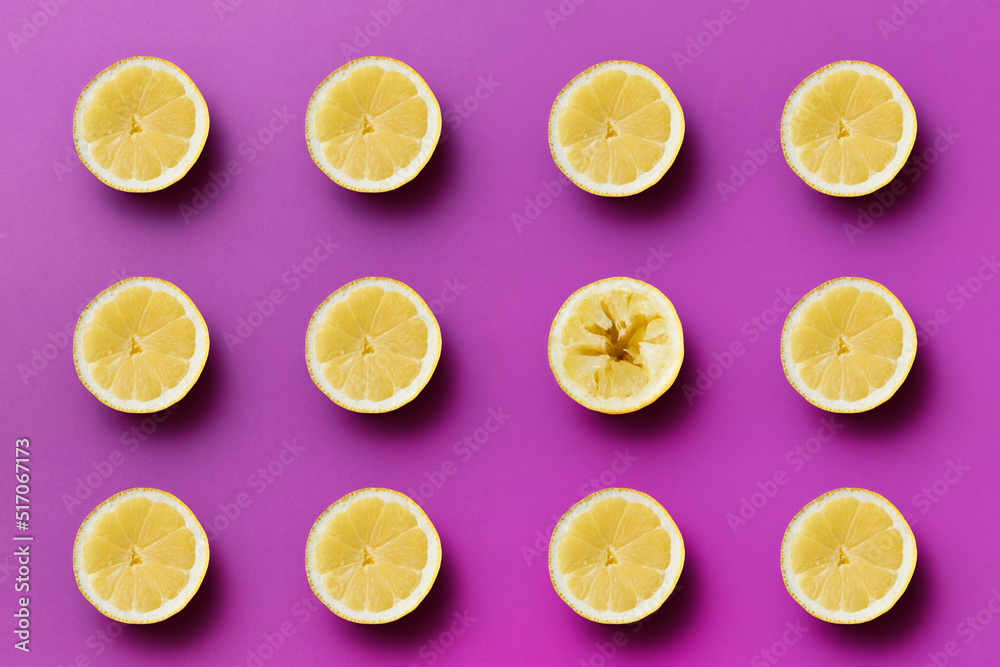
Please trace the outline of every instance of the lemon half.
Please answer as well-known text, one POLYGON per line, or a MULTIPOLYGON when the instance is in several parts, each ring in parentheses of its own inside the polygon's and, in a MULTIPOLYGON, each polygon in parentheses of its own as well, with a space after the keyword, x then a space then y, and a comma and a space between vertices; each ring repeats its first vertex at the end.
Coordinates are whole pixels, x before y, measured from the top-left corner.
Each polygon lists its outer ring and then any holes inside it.
POLYGON ((201 374, 208 356, 209 336, 205 321, 189 297, 173 284, 156 278, 134 277, 116 283, 95 297, 80 315, 74 335, 73 352, 78 376, 86 388, 104 404, 122 412, 143 413, 159 411, 175 403, 185 396, 201 374))
POLYGON ((559 169, 579 187, 594 194, 611 197, 632 195, 647 189, 660 180, 675 160, 683 140, 685 125, 682 109, 674 94, 660 76, 645 66, 629 61, 608 61, 593 66, 571 80, 561 91, 554 102, 549 119, 549 142, 552 155, 559 169))
POLYGON ((80 591, 102 614, 121 623, 142 624, 155 623, 173 615, 185 607, 199 589, 208 567, 209 555, 208 539, 201 525, 188 507, 172 494, 152 488, 133 488, 116 494, 99 505, 86 517, 76 536, 73 552, 73 568, 80 591))
POLYGON ((781 340, 781 358, 786 377, 793 387, 812 404, 830 412, 849 413, 869 410, 886 401, 898 390, 911 368, 916 354, 917 338, 914 324, 898 299, 881 284, 864 278, 844 277, 826 282, 805 295, 790 311, 783 328, 781 340))
POLYGON ((682 536, 672 518, 657 501, 644 493, 627 488, 609 488, 589 495, 571 508, 555 526, 549 549, 549 571, 556 592, 577 613, 593 621, 610 624, 632 623, 656 611, 674 590, 684 565, 685 551, 682 536))
POLYGON ((440 569, 442 551, 439 535, 422 509, 408 497, 396 491, 380 488, 365 488, 344 496, 324 511, 311 527, 306 546, 305 565, 310 586, 318 598, 337 615, 356 623, 375 624, 391 622, 413 611, 429 592, 440 569))
POLYGON ((644 407, 664 393, 677 377, 684 356, 683 334, 680 320, 671 302, 656 288, 639 280, 626 277, 614 277, 591 283, 572 294, 558 311, 550 330, 548 349, 550 367, 560 387, 575 401, 592 410, 608 413, 627 413, 644 407))
POLYGON ((818 191, 837 196, 859 196, 871 193, 890 182, 904 165, 914 145, 917 125, 913 106, 900 85, 887 72, 872 64, 859 61, 839 61, 817 70, 797 86, 787 101, 781 118, 781 141, 786 161, 805 182, 818 191))
POLYGON ((440 107, 430 88, 414 70, 404 63, 390 58, 370 56, 354 60, 337 69, 320 84, 312 95, 306 114, 305 133, 309 151, 315 164, 334 181, 345 188, 361 192, 382 192, 396 189, 414 178, 428 162, 440 138, 442 124, 440 107))
POLYGON ((781 569, 786 588, 795 600, 813 616, 832 623, 851 624, 866 622, 888 611, 903 594, 913 575, 917 556, 915 538, 903 516, 888 500, 875 492, 856 488, 843 488, 828 492, 806 505, 793 519, 786 530, 781 547, 781 569))
POLYGON ((439 325, 431 310, 417 293, 405 284, 388 278, 370 277, 354 281, 335 291, 314 311, 306 335, 306 362, 314 383, 335 403, 354 412, 387 412, 398 408, 414 399, 429 381, 440 358, 442 343, 439 325))
POLYGON ((115 189, 131 192, 149 192, 163 189, 182 178, 196 161, 206 143, 209 127, 209 114, 204 98, 189 77, 173 63, 154 57, 132 57, 115 63, 97 75, 83 90, 76 105, 73 128, 76 149, 82 163, 104 183, 115 189))

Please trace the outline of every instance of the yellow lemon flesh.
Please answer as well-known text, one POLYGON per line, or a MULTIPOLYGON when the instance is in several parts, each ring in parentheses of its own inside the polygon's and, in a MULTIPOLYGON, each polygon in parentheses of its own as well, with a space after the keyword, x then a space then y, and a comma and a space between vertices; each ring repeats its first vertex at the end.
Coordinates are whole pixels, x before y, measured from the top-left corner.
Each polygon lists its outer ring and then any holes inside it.
POLYGON ((405 495, 388 489, 367 488, 351 493, 330 506, 313 525, 308 538, 306 550, 306 569, 310 585, 319 599, 337 615, 357 623, 386 623, 397 619, 415 609, 429 591, 439 571, 441 559, 441 544, 436 531, 420 507, 405 495))
POLYGON ((900 386, 911 368, 916 352, 916 332, 912 321, 896 297, 879 283, 862 278, 839 278, 817 287, 795 305, 786 320, 782 334, 781 355, 786 376, 794 388, 814 405, 832 412, 858 412, 868 410, 889 399, 900 386))
POLYGON ((797 514, 787 529, 782 543, 781 558, 782 572, 788 591, 809 613, 825 621, 836 623, 862 623, 877 617, 892 607, 905 590, 912 576, 916 561, 916 544, 911 530, 898 510, 882 496, 867 490, 846 488, 832 491, 811 502, 797 514))
POLYGON ((812 74, 796 88, 787 102, 782 116, 781 137, 786 160, 795 172, 810 186, 824 193, 840 196, 858 196, 870 193, 890 182, 902 167, 909 155, 915 140, 916 118, 912 105, 899 84, 885 71, 873 65, 857 61, 843 61, 826 66, 812 74))
POLYGON ((209 125, 209 115, 204 99, 189 77, 175 65, 157 58, 133 57, 116 63, 102 72, 89 83, 79 98, 74 117, 74 138, 81 161, 103 182, 116 189, 133 192, 147 192, 163 189, 183 177, 198 158, 206 142, 209 125))
POLYGON ((549 143, 554 160, 562 172, 582 189, 603 196, 626 196, 640 192, 658 182, 674 161, 683 139, 684 119, 680 105, 670 89, 656 73, 641 65, 625 61, 609 61, 594 66, 574 78, 557 96, 549 118, 549 143))
POLYGON ((557 594, 577 613, 591 620, 603 623, 629 623, 641 619, 659 608, 673 590, 682 570, 685 552, 682 537, 671 517, 655 500, 643 493, 629 489, 611 488, 592 494, 575 505, 560 520, 553 533, 549 553, 550 575, 557 594))
POLYGON ((314 162, 334 181, 348 189, 365 192, 383 192, 397 188, 414 178, 428 161, 440 137, 441 127, 440 108, 431 90, 419 75, 404 63, 385 57, 365 57, 348 63, 331 74, 314 92, 307 111, 306 126, 307 143, 314 162))
POLYGON ((429 307, 411 288, 393 279, 372 277, 357 280, 337 290, 318 307, 309 324, 306 341, 307 366, 315 384, 338 405, 357 412, 386 412, 400 407, 415 398, 428 382, 440 358, 441 348, 440 328, 429 307))
POLYGON ((143 413, 161 410, 182 399, 199 377, 207 358, 209 346, 208 330, 202 317, 190 299, 173 284, 154 278, 136 277, 116 283, 100 294, 85 308, 78 321, 74 337, 74 358, 78 375, 87 389, 106 405, 124 412, 143 413))
POLYGON ((86 598, 104 615, 123 623, 154 623, 169 617, 181 610, 196 593, 206 573, 209 557, 208 538, 192 512, 179 499, 168 493, 154 489, 137 488, 121 492, 103 502, 88 515, 78 532, 74 546, 73 563, 78 586, 86 598))
POLYGON ((550 366, 559 385, 571 398, 589 409, 609 413, 624 413, 640 409, 662 395, 676 379, 683 359, 683 335, 680 321, 670 301, 655 287, 631 278, 617 277, 602 280, 585 286, 570 296, 557 313, 550 331, 548 349, 550 366))

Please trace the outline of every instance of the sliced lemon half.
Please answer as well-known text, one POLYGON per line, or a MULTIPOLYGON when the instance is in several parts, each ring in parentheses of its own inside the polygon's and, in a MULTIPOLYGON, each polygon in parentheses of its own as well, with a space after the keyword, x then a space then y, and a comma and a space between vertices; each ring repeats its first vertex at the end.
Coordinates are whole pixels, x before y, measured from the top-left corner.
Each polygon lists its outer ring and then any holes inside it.
POLYGON ((307 576, 313 592, 335 614, 355 623, 378 624, 391 622, 413 611, 429 592, 440 569, 442 551, 438 533, 421 508, 408 497, 396 491, 382 488, 365 488, 346 495, 324 511, 312 526, 307 540, 305 562, 307 576))
POLYGON ((320 84, 313 94, 307 110, 305 130, 308 149, 316 165, 335 182, 348 189, 361 192, 383 192, 395 189, 412 180, 426 165, 438 143, 442 125, 440 107, 430 88, 414 70, 404 63, 390 58, 370 56, 354 60, 337 69, 320 84))
POLYGON ((786 162, 811 187, 826 194, 838 196, 859 196, 871 193, 890 182, 904 165, 914 145, 917 125, 914 108, 900 85, 884 70, 869 63, 858 61, 839 61, 817 70, 796 87, 785 104, 781 122, 781 140, 786 162))
POLYGON ((638 280, 626 277, 614 277, 592 283, 574 292, 558 311, 550 330, 548 345, 549 364, 558 384, 571 398, 589 409, 606 413, 628 413, 644 407, 660 396, 672 385, 678 374, 684 356, 683 335, 680 320, 671 302, 657 288, 638 280))
POLYGON ((625 488, 608 488, 590 495, 573 506, 557 523, 550 542, 549 567, 552 583, 559 596, 577 613, 593 621, 610 624, 621 624, 634 622, 656 611, 674 590, 684 565, 685 551, 682 536, 674 521, 659 503, 645 493, 625 488))
POLYGON ((830 412, 851 413, 869 410, 886 401, 898 390, 911 368, 916 354, 917 338, 913 322, 897 298, 881 284, 864 278, 844 277, 826 282, 805 295, 790 311, 783 328, 781 342, 781 358, 786 377, 793 387, 812 404, 830 412))
POLYGON ((209 560, 209 544, 204 530, 192 511, 181 501, 170 493, 153 488, 133 488, 118 493, 101 503, 86 517, 76 536, 73 553, 73 566, 78 587, 90 603, 106 616, 122 623, 145 624, 161 621, 182 610, 197 592, 205 576, 209 560))
POLYGON ((419 295, 407 285, 389 278, 369 277, 354 281, 335 291, 316 309, 309 323, 306 338, 306 362, 314 383, 335 403, 354 412, 380 413, 394 410, 413 400, 428 383, 440 358, 442 342, 439 325, 431 310, 419 295))
POLYGON ((96 296, 80 315, 74 335, 73 351, 77 374, 84 386, 104 404, 122 412, 143 413, 159 411, 175 403, 185 396, 200 376, 208 357, 209 335, 205 321, 189 297, 173 284, 157 278, 133 277, 116 283, 96 296))
POLYGON ((612 197, 633 195, 650 187, 660 180, 675 160, 683 140, 685 125, 682 109, 674 94, 660 76, 645 66, 629 61, 608 61, 593 66, 571 80, 556 97, 549 119, 549 141, 551 153, 559 169, 580 188, 597 195, 612 197))
POLYGON ((887 499, 872 491, 856 488, 843 488, 828 492, 808 504, 793 518, 784 535, 781 547, 781 569, 786 588, 795 600, 813 616, 832 623, 853 624, 869 621, 888 611, 903 594, 913 575, 917 556, 915 538, 903 516, 887 499))
POLYGON ((98 179, 115 189, 131 192, 148 192, 160 190, 180 180, 197 160, 206 142, 209 128, 209 113, 204 99, 190 77, 174 64, 156 57, 132 57, 115 63, 97 75, 85 88, 78 99, 74 116, 74 140, 80 160, 98 179))

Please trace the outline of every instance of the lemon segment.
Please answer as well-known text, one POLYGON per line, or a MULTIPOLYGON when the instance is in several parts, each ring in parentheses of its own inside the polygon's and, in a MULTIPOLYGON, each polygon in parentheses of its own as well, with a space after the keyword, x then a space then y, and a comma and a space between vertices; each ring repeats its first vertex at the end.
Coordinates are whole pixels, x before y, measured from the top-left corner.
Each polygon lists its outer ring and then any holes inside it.
POLYGON ((604 196, 628 196, 646 189, 658 182, 674 161, 682 143, 685 124, 680 104, 665 82, 652 70, 636 63, 624 61, 608 61, 594 66, 574 78, 557 96, 549 118, 549 144, 554 160, 562 172, 583 190, 604 196))
POLYGON ((656 611, 673 591, 682 570, 685 554, 683 540, 676 524, 660 504, 646 494, 631 489, 611 488, 591 494, 572 507, 559 521, 552 535, 549 552, 549 571, 556 592, 577 613, 593 621, 612 624, 632 623, 656 611))
POLYGON ((436 368, 441 352, 440 328, 431 310, 416 292, 404 284, 388 278, 371 277, 357 280, 335 291, 315 311, 309 325, 306 338, 306 362, 313 381, 335 403, 355 412, 385 412, 396 409, 414 399, 427 383, 436 368))
POLYGON ((670 301, 655 287, 631 278, 617 277, 602 280, 585 286, 570 296, 557 313, 550 331, 548 349, 550 366, 559 385, 571 398, 589 409, 609 413, 623 413, 640 409, 662 395, 676 379, 683 359, 683 335, 680 321, 670 301))
POLYGON ((81 93, 74 113, 74 138, 77 151, 83 164, 103 182, 115 189, 132 192, 149 192, 163 189, 183 177, 198 158, 207 140, 209 117, 204 99, 190 78, 177 66, 167 61, 150 57, 133 57, 118 62, 98 74, 81 93))
POLYGON ((207 570, 209 555, 208 539, 198 520, 187 506, 173 495, 156 489, 136 488, 120 492, 102 503, 89 514, 78 531, 74 545, 73 564, 78 587, 86 598, 104 615, 122 623, 147 624, 164 620, 184 608, 198 590, 207 570))
POLYGON ((162 410, 183 398, 198 379, 207 360, 209 341, 207 326, 192 301, 175 285, 157 278, 137 277, 119 281, 93 299, 80 316, 74 333, 73 352, 78 376, 87 389, 106 405, 123 412, 144 413, 162 410))
POLYGON ((785 532, 781 549, 781 568, 787 590, 810 614, 828 622, 846 624, 866 622, 888 611, 903 593, 912 577, 916 561, 916 546, 913 534, 900 512, 887 500, 878 494, 863 489, 845 488, 829 492, 811 502, 796 515, 785 532))
POLYGON ((337 615, 357 623, 374 624, 391 622, 414 610, 428 593, 439 571, 441 560, 440 538, 422 509, 405 495, 389 489, 365 488, 347 495, 329 507, 315 522, 308 537, 306 549, 306 570, 311 588, 320 600, 337 615))
POLYGON ((441 113, 437 100, 423 79, 410 67, 399 61, 383 57, 365 57, 350 62, 335 71, 317 87, 310 101, 306 118, 306 140, 312 159, 330 178, 343 187, 360 192, 383 192, 397 188, 414 178, 430 159, 441 134, 441 113))
POLYGON ((912 104, 898 83, 886 72, 877 66, 858 61, 842 61, 828 65, 807 77, 792 93, 784 108, 781 124, 781 141, 787 162, 804 181, 816 190, 835 196, 858 196, 870 193, 890 182, 900 170, 911 152, 916 136, 916 118, 912 104))
POLYGON ((806 295, 790 311, 782 331, 781 356, 786 376, 794 388, 811 403, 829 412, 861 412, 875 407, 890 398, 906 378, 916 354, 916 331, 911 319, 897 298, 882 285, 864 278, 839 278, 823 284, 806 295))

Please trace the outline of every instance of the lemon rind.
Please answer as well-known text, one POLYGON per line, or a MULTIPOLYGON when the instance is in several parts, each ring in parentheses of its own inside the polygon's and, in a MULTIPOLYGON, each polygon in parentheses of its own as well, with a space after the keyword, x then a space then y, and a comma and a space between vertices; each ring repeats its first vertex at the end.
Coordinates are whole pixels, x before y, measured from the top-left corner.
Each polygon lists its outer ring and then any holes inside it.
POLYGON ((629 488, 611 487, 590 494, 572 506, 558 521, 550 540, 548 562, 550 578, 557 594, 574 612, 591 621, 604 624, 626 624, 640 620, 658 610, 673 592, 682 572, 685 559, 685 549, 682 535, 674 520, 661 504, 646 493, 629 488), (661 525, 669 536, 671 545, 670 562, 664 573, 664 581, 654 594, 628 612, 597 611, 571 594, 565 584, 564 579, 556 564, 558 545, 565 534, 572 519, 589 509, 597 501, 610 496, 623 498, 631 502, 640 502, 654 511, 661 520, 661 525))
POLYGON ((173 405, 184 398, 200 377, 208 357, 210 342, 208 329, 204 319, 191 299, 174 284, 162 279, 150 277, 130 277, 111 285, 96 296, 85 308, 78 319, 73 338, 73 358, 78 377, 83 385, 103 404, 121 412, 139 414, 157 412, 173 405), (133 286, 144 286, 156 291, 166 292, 177 298, 184 308, 185 314, 192 322, 196 329, 195 350, 190 360, 188 374, 174 387, 169 389, 152 401, 141 401, 136 399, 120 400, 97 383, 90 372, 89 367, 81 358, 82 335, 86 325, 90 323, 98 307, 111 300, 121 288, 133 286))
POLYGON ((868 62, 855 60, 845 60, 829 64, 812 73, 795 88, 784 106, 781 118, 780 140, 784 156, 790 168, 808 185, 815 190, 831 196, 846 197, 856 197, 870 194, 891 182, 905 164, 914 146, 917 128, 916 114, 912 103, 898 82, 885 70, 868 62), (800 99, 807 89, 829 74, 844 69, 851 69, 860 73, 872 75, 886 83, 892 92, 893 98, 903 111, 903 134, 897 145, 896 155, 887 166, 862 183, 853 186, 827 183, 804 167, 788 137, 788 129, 791 119, 791 110, 797 107, 800 99))
POLYGON ((128 624, 152 624, 169 618, 184 609, 200 588, 207 571, 210 555, 210 548, 206 533, 195 515, 185 503, 169 492, 153 488, 139 487, 120 491, 98 505, 86 517, 77 532, 73 549, 73 567, 77 586, 83 596, 102 614, 115 621, 128 624), (150 612, 122 612, 96 594, 89 582, 89 578, 82 570, 81 563, 84 538, 92 524, 99 518, 115 508, 116 502, 132 497, 145 497, 156 502, 164 502, 178 510, 185 520, 185 527, 192 531, 195 541, 195 561, 190 571, 188 584, 168 604, 150 612))
POLYGON ((785 320, 781 335, 780 356, 785 377, 795 390, 812 405, 829 412, 841 414, 859 413, 873 409, 890 399, 898 390, 910 372, 916 355, 917 337, 914 323, 897 297, 880 283, 866 278, 856 277, 841 277, 827 281, 810 291, 793 306, 785 320), (830 288, 850 285, 864 291, 872 292, 884 297, 904 329, 903 348, 894 373, 881 388, 876 389, 859 401, 848 401, 843 399, 827 400, 816 390, 810 389, 801 378, 795 365, 790 359, 788 351, 790 343, 791 326, 803 309, 823 296, 830 288))
POLYGON ((405 494, 386 488, 371 487, 357 490, 344 496, 324 510, 311 527, 306 544, 305 562, 306 574, 310 587, 319 600, 337 616, 358 624, 383 624, 392 622, 410 613, 417 608, 431 590, 440 570, 442 555, 440 537, 436 529, 422 508, 405 494), (385 612, 356 611, 349 608, 331 596, 321 584, 322 577, 315 565, 313 554, 318 540, 329 520, 357 499, 376 497, 388 502, 400 503, 412 511, 418 525, 428 537, 428 562, 422 573, 420 582, 410 595, 385 612))
POLYGON ((134 56, 119 61, 104 69, 89 82, 78 99, 74 112, 73 128, 74 142, 79 159, 100 181, 116 190, 135 193, 145 193, 159 191, 175 183, 185 176, 200 156, 207 141, 210 122, 208 109, 204 98, 191 78, 173 62, 150 56, 134 56), (189 140, 189 149, 184 160, 166 170, 157 178, 145 181, 134 178, 122 179, 115 176, 108 170, 98 165, 91 154, 88 143, 83 140, 81 127, 83 111, 100 85, 114 77, 121 68, 133 65, 145 65, 154 70, 165 71, 175 75, 196 107, 195 130, 189 140))
POLYGON ((683 142, 685 127, 683 110, 674 93, 662 78, 649 67, 630 61, 612 60, 599 63, 579 74, 563 87, 554 102, 549 117, 548 136, 550 152, 557 166, 564 175, 580 188, 595 195, 607 197, 621 197, 634 195, 651 187, 660 181, 675 161, 683 142), (671 134, 664 146, 664 154, 654 167, 629 184, 618 186, 610 184, 599 184, 572 168, 565 156, 565 152, 557 137, 557 118, 567 104, 572 91, 591 80, 594 76, 609 69, 618 69, 647 78, 657 87, 670 110, 671 134))
POLYGON ((889 501, 878 493, 862 488, 847 487, 829 491, 808 503, 798 512, 786 528, 781 545, 781 571, 786 590, 809 614, 826 622, 837 624, 857 624, 867 622, 889 611, 901 597, 912 579, 916 564, 917 550, 914 534, 900 511, 889 501), (791 539, 806 518, 818 510, 828 501, 841 497, 852 497, 864 502, 871 502, 886 510, 903 541, 903 560, 897 572, 897 578, 892 588, 874 604, 859 612, 831 611, 824 608, 804 594, 788 564, 791 539))
POLYGON ((442 129, 442 117, 439 103, 427 83, 413 68, 399 60, 383 56, 366 56, 351 61, 332 72, 317 86, 310 99, 307 109, 305 123, 305 132, 307 147, 313 162, 334 182, 349 190, 365 193, 376 193, 392 191, 408 183, 420 173, 429 161, 439 142, 442 129), (376 181, 366 178, 356 180, 330 164, 323 153, 322 146, 312 129, 318 104, 330 87, 341 80, 359 66, 376 65, 385 69, 401 73, 414 83, 420 97, 428 106, 428 127, 422 141, 421 150, 409 165, 398 170, 389 178, 376 181))

